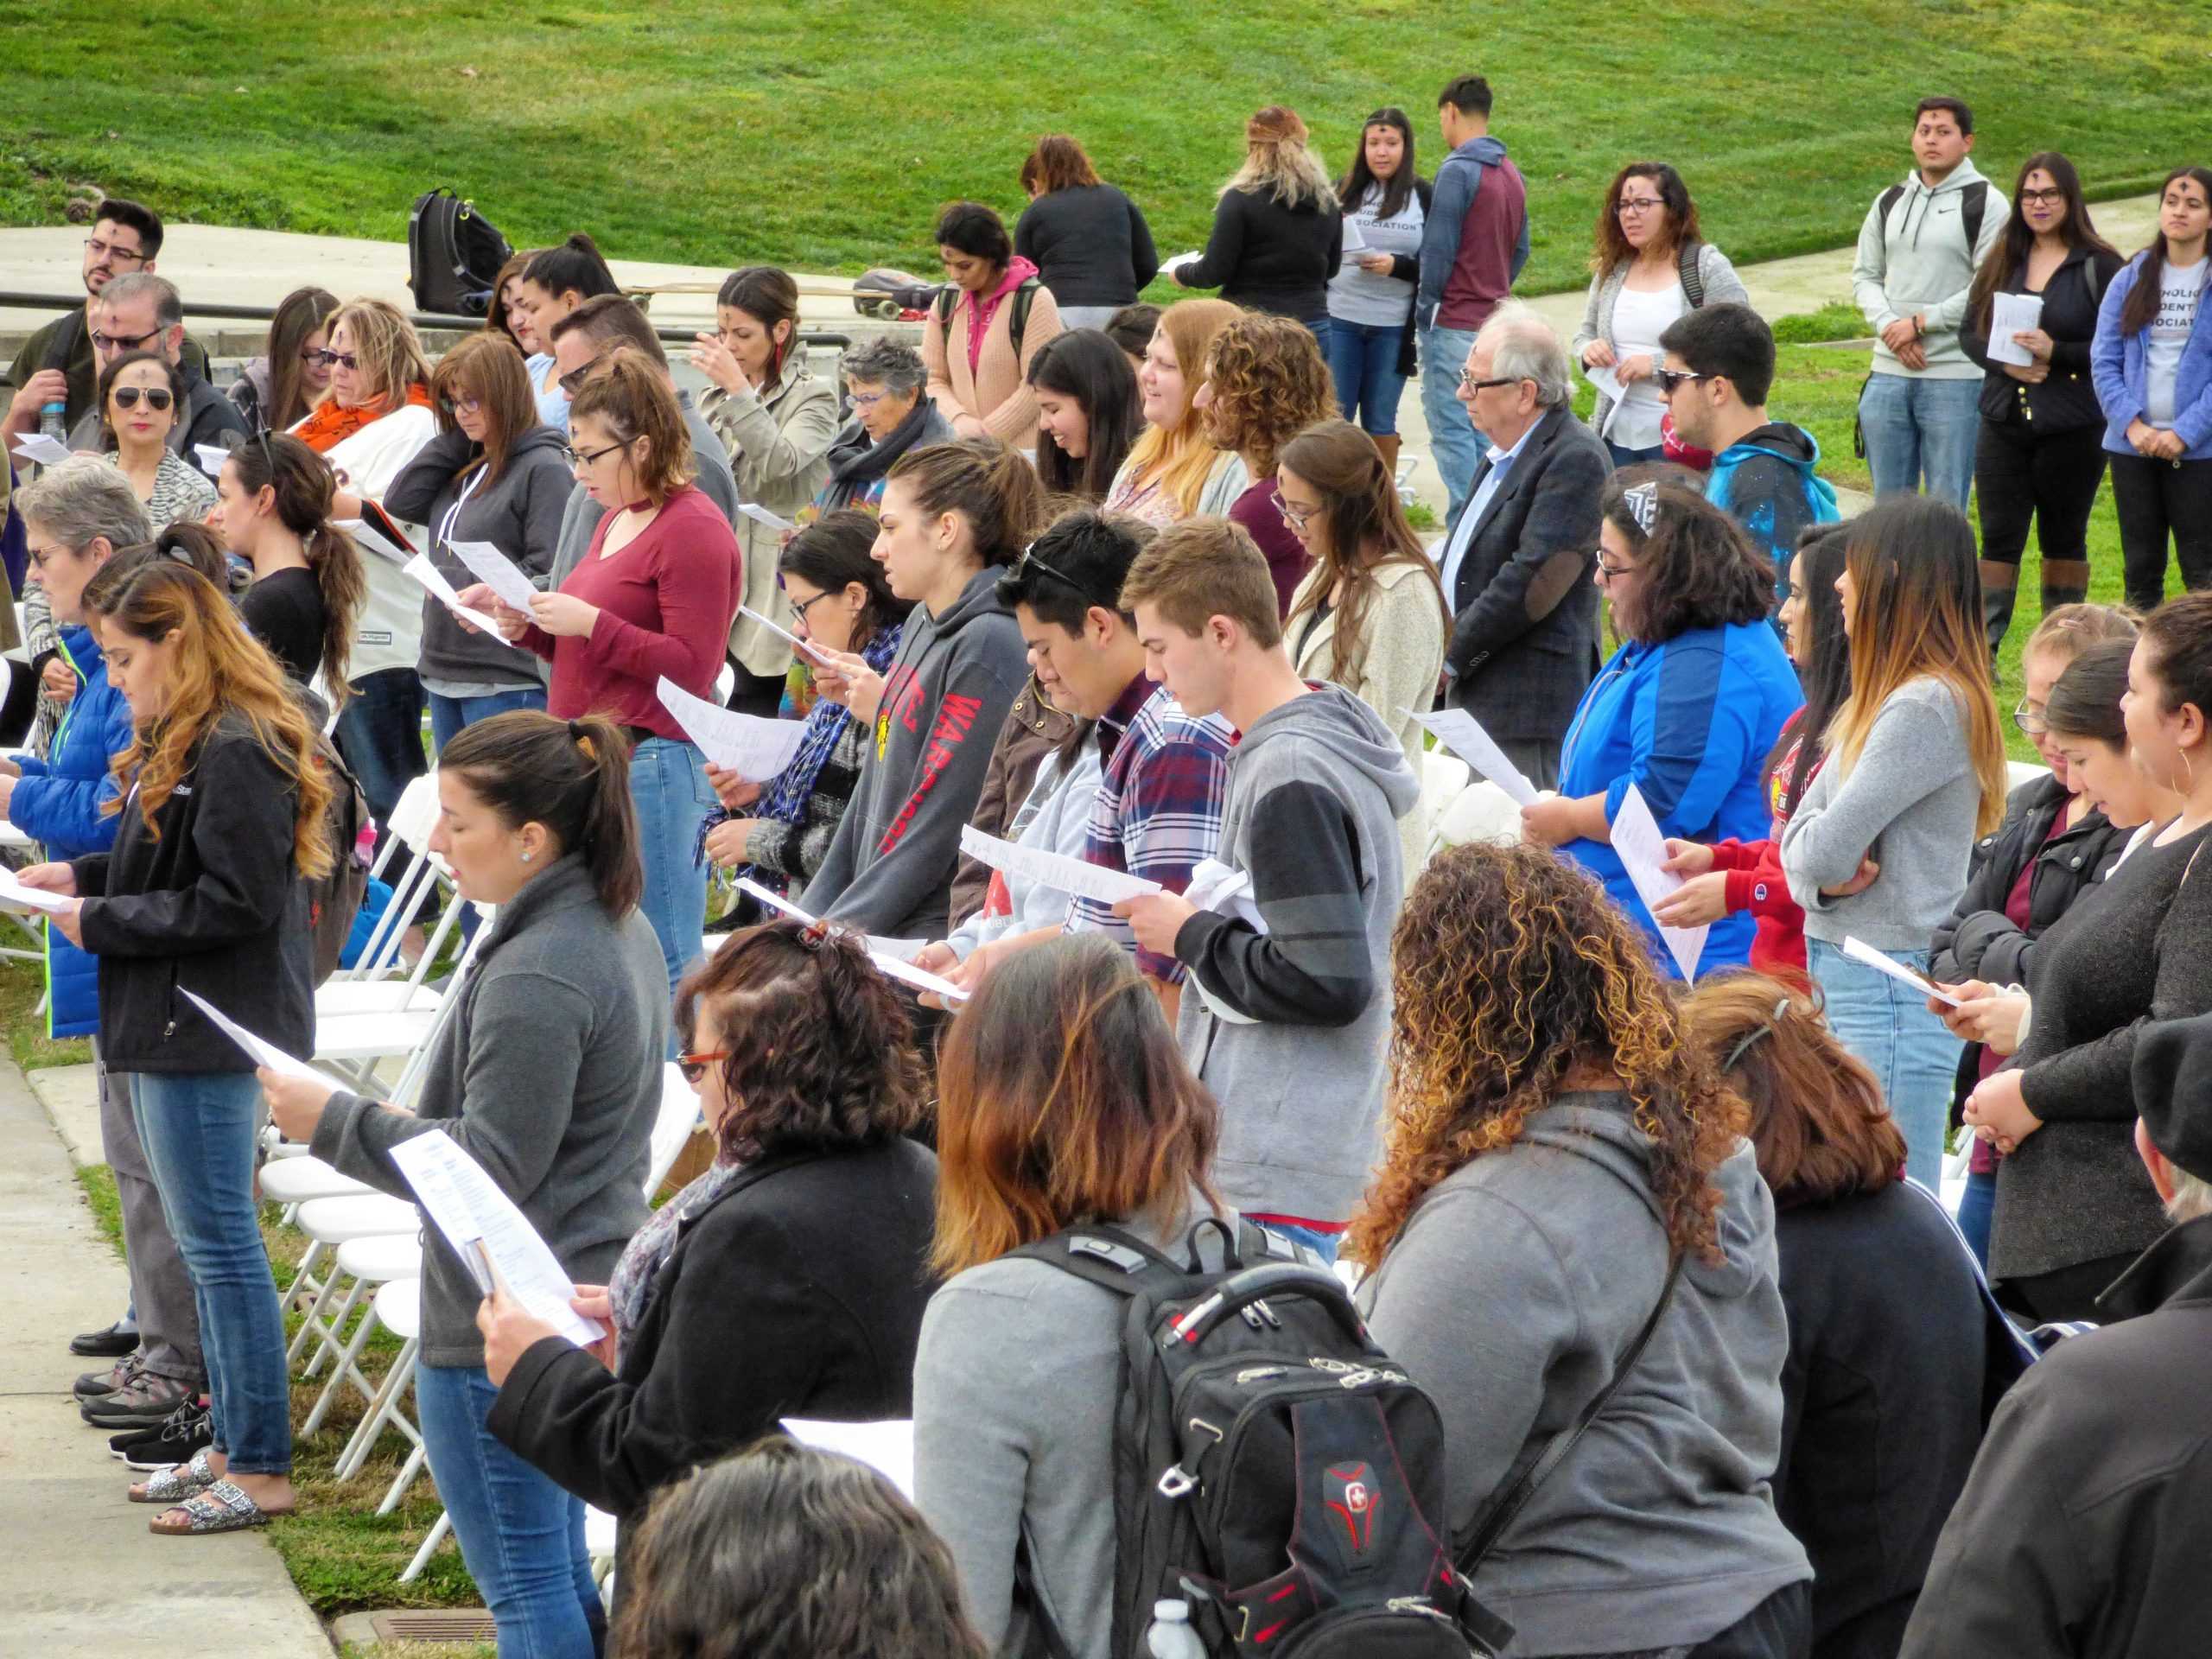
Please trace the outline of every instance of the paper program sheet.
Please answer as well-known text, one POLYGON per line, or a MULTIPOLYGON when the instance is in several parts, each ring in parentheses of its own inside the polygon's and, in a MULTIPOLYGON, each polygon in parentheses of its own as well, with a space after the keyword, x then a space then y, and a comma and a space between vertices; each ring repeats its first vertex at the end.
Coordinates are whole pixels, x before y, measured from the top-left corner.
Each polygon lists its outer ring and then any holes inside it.
POLYGON ((531 601, 539 591, 528 576, 493 543, 480 541, 448 542, 448 550, 481 582, 491 587, 499 600, 510 608, 529 615, 531 601))
MULTIPOLYGON (((1685 884, 1682 876, 1662 868, 1667 856, 1664 836, 1638 790, 1630 784, 1611 824, 1611 843, 1648 910, 1685 884)), ((1685 982, 1693 980, 1709 930, 1708 924, 1686 930, 1656 924, 1685 982)))
MULTIPOLYGON (((863 934, 871 958, 881 972, 916 988, 938 995, 948 1003, 966 1001, 969 994, 936 974, 913 966, 911 959, 927 941, 905 941, 863 934)), ((734 885, 768 907, 810 926, 817 925, 817 918, 749 878, 740 878, 734 885)))
POLYGON ((765 782, 779 775, 790 763, 804 740, 805 722, 747 715, 697 697, 663 676, 658 682, 658 700, 710 762, 751 782, 765 782))
POLYGON ((959 842, 963 852, 991 868, 1021 876, 1058 890, 1109 905, 1135 897, 1165 891, 1160 884, 1062 854, 1024 846, 987 835, 970 825, 963 828, 959 842))
POLYGON ((1459 709, 1446 709, 1423 715, 1407 709, 1402 710, 1465 760, 1478 777, 1497 785, 1516 804, 1523 807, 1535 804, 1540 794, 1530 781, 1505 755, 1472 715, 1459 709))
POLYGON ((1889 956, 1854 937, 1847 937, 1841 948, 1844 954, 1885 975, 1955 1007, 1963 1006, 1963 1000, 1939 988, 1923 976, 1896 962, 1889 956))

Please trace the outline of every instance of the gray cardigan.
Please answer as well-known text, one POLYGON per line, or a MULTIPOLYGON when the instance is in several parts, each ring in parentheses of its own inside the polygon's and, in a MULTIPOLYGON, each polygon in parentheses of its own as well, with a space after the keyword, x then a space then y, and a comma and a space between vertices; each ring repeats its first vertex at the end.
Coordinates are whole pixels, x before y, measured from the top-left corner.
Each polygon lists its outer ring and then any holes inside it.
MULTIPOLYGON (((312 1151, 345 1173, 404 1198, 414 1194, 388 1156, 392 1145, 436 1127, 476 1159, 541 1234, 563 1267, 578 1283, 603 1283, 647 1211, 642 1189, 660 1096, 670 1020, 665 968, 652 928, 637 910, 614 922, 601 906, 580 855, 563 855, 500 911, 472 969, 454 993, 462 1000, 435 1039, 413 1117, 349 1092, 334 1096, 313 1136, 312 1151)), ((481 1298, 474 1277, 426 1218, 421 1358, 424 1364, 474 1368, 485 1363, 474 1316, 481 1298)))
MULTIPOLYGON (((1630 267, 1628 262, 1621 262, 1591 280, 1583 321, 1571 342, 1570 352, 1578 365, 1587 345, 1601 338, 1618 350, 1612 334, 1613 312, 1630 267)), ((1695 266, 1703 289, 1702 304, 1730 302, 1749 304, 1748 292, 1728 258, 1712 243, 1699 243, 1695 266)), ((1593 430, 1602 430, 1612 401, 1600 393, 1590 423, 1593 430)))

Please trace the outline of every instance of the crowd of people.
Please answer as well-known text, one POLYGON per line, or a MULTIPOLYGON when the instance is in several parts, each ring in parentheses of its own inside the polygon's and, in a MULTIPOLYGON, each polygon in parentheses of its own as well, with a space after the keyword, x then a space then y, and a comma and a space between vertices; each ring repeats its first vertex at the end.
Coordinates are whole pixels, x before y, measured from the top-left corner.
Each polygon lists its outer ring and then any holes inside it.
POLYGON ((1908 176, 1869 210, 1853 279, 1877 344, 1859 416, 1878 501, 1843 521, 1809 434, 1769 414, 1776 343, 1672 165, 1627 162, 1599 205, 1583 325, 1567 340, 1510 293, 1529 251, 1527 192, 1471 75, 1442 89, 1433 180, 1402 110, 1376 110, 1333 181, 1295 111, 1259 111, 1203 251, 1162 264, 1142 213, 1064 135, 1038 142, 1017 223, 963 200, 933 226, 947 280, 911 344, 887 334, 816 373, 785 271, 734 271, 689 359, 709 388, 695 404, 588 234, 512 260, 482 328, 436 359, 396 307, 301 289, 226 396, 161 275, 158 216, 105 200, 85 246, 86 302, 23 348, 3 425, 86 452, 11 480, 26 650, 0 813, 40 845, 55 1034, 92 1034, 130 1267, 130 1313, 73 1345, 112 1363, 76 1384, 165 1535, 232 1531, 296 1508, 283 1322, 254 1196, 263 1120, 352 1178, 411 1198, 395 1148, 442 1129, 520 1206, 609 1335, 581 1349, 426 1229, 417 1408, 430 1470, 508 1659, 670 1653, 1226 1654, 1240 1583, 1209 1588, 1132 1581, 1122 1294, 1052 1258, 1053 1241, 1198 1276, 1236 1264, 1248 1227, 1317 1283, 1357 1281, 1358 1340, 1430 1403, 1441 1440, 1427 1613, 1487 1608, 1522 1656, 2171 1655, 2199 1639, 2202 1412, 2182 1389, 2212 1257, 2212 1141, 2190 1103, 2212 1065, 2212 884, 2192 880, 2212 818, 2212 593, 2164 598, 2170 548, 2190 590, 2212 584, 2212 170, 2173 171, 2151 246, 2126 259, 2100 239, 2065 156, 2031 156, 2010 200, 1974 169, 1968 107, 1923 99, 1908 176), (252 1066, 197 998, 297 1057, 400 796, 435 766, 435 853, 478 939, 405 1105, 252 1066), (1497 836, 1447 833, 1426 719, 1471 716, 1497 753, 1466 787, 1531 786, 1497 836), (758 779, 709 762, 661 688, 802 727, 790 762, 758 779), (912 1418, 915 1496, 778 1436, 783 1420, 912 1418), (696 1088, 713 1160, 658 1209, 640 1193, 667 1060, 696 1088), (1993 668, 2032 521, 2044 583, 2012 721, 2045 764, 2013 788, 1993 668), (1426 547, 1400 501, 1395 408, 1416 372, 1450 512, 1426 547), (2091 604, 2085 524, 2110 471, 2129 604, 2091 604), (620 1525, 612 1627, 583 1543, 587 1503, 620 1525), (457 550, 488 543, 538 590, 518 610, 457 550), (715 893, 745 875, 818 921, 715 893), (891 949, 939 979, 918 997, 877 964, 891 949), (969 830, 1063 859, 978 856, 969 830), (1138 302, 1156 275, 1221 297, 1138 302))

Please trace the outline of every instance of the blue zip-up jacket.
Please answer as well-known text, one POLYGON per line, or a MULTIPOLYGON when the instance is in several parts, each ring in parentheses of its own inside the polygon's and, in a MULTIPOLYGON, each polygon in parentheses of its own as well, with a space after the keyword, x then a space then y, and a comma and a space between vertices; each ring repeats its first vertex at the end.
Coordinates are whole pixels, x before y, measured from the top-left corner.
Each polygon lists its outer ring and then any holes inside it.
MULTIPOLYGON (((130 709, 121 691, 109 683, 102 654, 88 629, 72 623, 60 630, 60 651, 79 678, 79 689, 64 712, 46 760, 22 756, 20 779, 10 800, 8 819, 26 834, 45 844, 52 859, 66 860, 110 850, 117 836, 118 816, 100 810, 119 792, 111 759, 129 747, 134 735, 130 709)), ((55 1037, 86 1035, 98 1031, 97 963, 51 927, 48 930, 48 1033, 55 1037)))
POLYGON ((1821 453, 1814 435, 1792 423, 1777 422, 1755 429, 1717 455, 1705 486, 1707 499, 1732 517, 1775 563, 1777 601, 1787 597, 1789 569, 1800 532, 1810 524, 1837 522, 1840 516, 1834 486, 1815 473, 1821 453))
MULTIPOLYGON (((1620 648, 1586 692, 1563 747, 1559 792, 1573 799, 1602 793, 1610 821, 1633 783, 1666 836, 1707 842, 1766 836, 1772 814, 1760 786, 1760 772, 1786 721, 1804 702, 1798 678, 1771 626, 1763 621, 1691 630, 1660 645, 1632 641, 1620 648)), ((1644 929, 1663 971, 1675 975, 1672 958, 1611 844, 1579 838, 1560 849, 1597 875, 1617 903, 1644 929)), ((1748 963, 1756 920, 1748 912, 1712 924, 1698 971, 1748 963)))
MULTIPOLYGON (((1433 180, 1424 226, 1414 316, 1424 328, 1433 323, 1452 274, 1460 257, 1465 221, 1482 187, 1485 169, 1509 164, 1503 143, 1487 133, 1462 143, 1446 156, 1433 180)), ((1508 285, 1518 277, 1531 252, 1525 211, 1519 226, 1508 275, 1508 285)))
MULTIPOLYGON (((2103 448, 2109 454, 2134 454, 2126 435, 2130 423, 2145 416, 2147 404, 2146 363, 2147 327, 2123 334, 2120 321, 2128 296, 2141 275, 2148 255, 2139 254, 2110 282, 2101 304, 2091 351, 2092 379, 2107 423, 2103 448)), ((2186 445, 2184 460, 2212 459, 2212 305, 2201 301, 2177 369, 2173 428, 2186 445)))

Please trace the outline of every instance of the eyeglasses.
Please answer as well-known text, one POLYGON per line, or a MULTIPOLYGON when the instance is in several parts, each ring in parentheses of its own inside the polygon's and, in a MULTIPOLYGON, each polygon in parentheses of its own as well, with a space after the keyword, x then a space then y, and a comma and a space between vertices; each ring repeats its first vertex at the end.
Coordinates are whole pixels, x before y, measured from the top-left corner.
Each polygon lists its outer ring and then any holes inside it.
POLYGON ((2050 728, 2042 706, 2035 704, 2024 696, 2012 712, 2012 717, 2016 727, 2023 734, 2031 737, 2046 734, 2050 728))
POLYGON ((481 399, 470 396, 442 397, 439 399, 440 407, 445 413, 451 415, 464 411, 475 412, 482 407, 481 399))
POLYGON ((2018 194, 2018 200, 2023 205, 2057 205, 2064 200, 2064 193, 2058 188, 2023 189, 2018 194))
POLYGON ((351 372, 359 370, 360 360, 357 354, 350 353, 342 353, 327 349, 324 349, 315 355, 325 367, 342 365, 351 372))
POLYGON ((1719 378, 1714 374, 1688 371, 1678 371, 1659 368, 1652 371, 1652 378, 1664 397, 1670 397, 1678 388, 1684 385, 1701 382, 1719 378))
POLYGON ((1609 585, 1612 582, 1634 574, 1636 568, 1632 565, 1609 565, 1600 555, 1596 557, 1595 569, 1602 584, 1609 585))
POLYGON ((1300 506, 1287 501, 1278 488, 1271 493, 1270 500, 1275 510, 1293 528, 1302 529, 1320 509, 1300 506))
POLYGON ((114 389, 111 396, 117 407, 127 410, 136 407, 143 396, 148 406, 155 411, 166 411, 173 406, 173 394, 167 388, 145 388, 124 386, 114 389))
POLYGON ((102 353, 137 350, 158 336, 162 330, 158 328, 133 336, 113 335, 96 331, 90 336, 93 346, 102 353))
POLYGON ((1623 218, 1640 215, 1664 207, 1663 200, 1656 197, 1624 198, 1616 206, 1616 214, 1623 218))
POLYGON ((733 1051, 718 1051, 680 1053, 674 1061, 687 1083, 696 1085, 701 1079, 709 1065, 731 1058, 733 1051))
POLYGON ((143 251, 126 248, 93 238, 87 238, 83 245, 92 252, 96 261, 123 260, 143 264, 149 257, 143 251))
POLYGON ((562 445, 562 454, 572 468, 591 465, 606 456, 627 448, 629 441, 609 445, 599 450, 587 454, 580 451, 569 445, 562 445))
POLYGON ((557 384, 564 394, 573 399, 589 374, 605 360, 605 353, 594 356, 586 363, 557 377, 557 384))
POLYGON ((801 603, 793 603, 791 607, 793 615, 801 620, 804 620, 810 607, 830 596, 830 592, 826 590, 818 593, 810 599, 801 603))
POLYGON ((319 349, 302 349, 298 353, 299 360, 306 364, 321 364, 324 353, 319 349))
POLYGON ((869 410, 884 400, 888 394, 884 392, 878 392, 871 394, 862 394, 856 392, 849 392, 849 399, 853 407, 858 410, 869 410))
POLYGON ((1471 370, 1463 369, 1459 383, 1462 388, 1470 391, 1514 385, 1532 377, 1514 377, 1484 378, 1476 378, 1471 370))
POLYGON ((65 553, 75 551, 64 546, 44 547, 39 546, 30 546, 27 550, 29 563, 35 569, 44 569, 51 560, 65 553))

